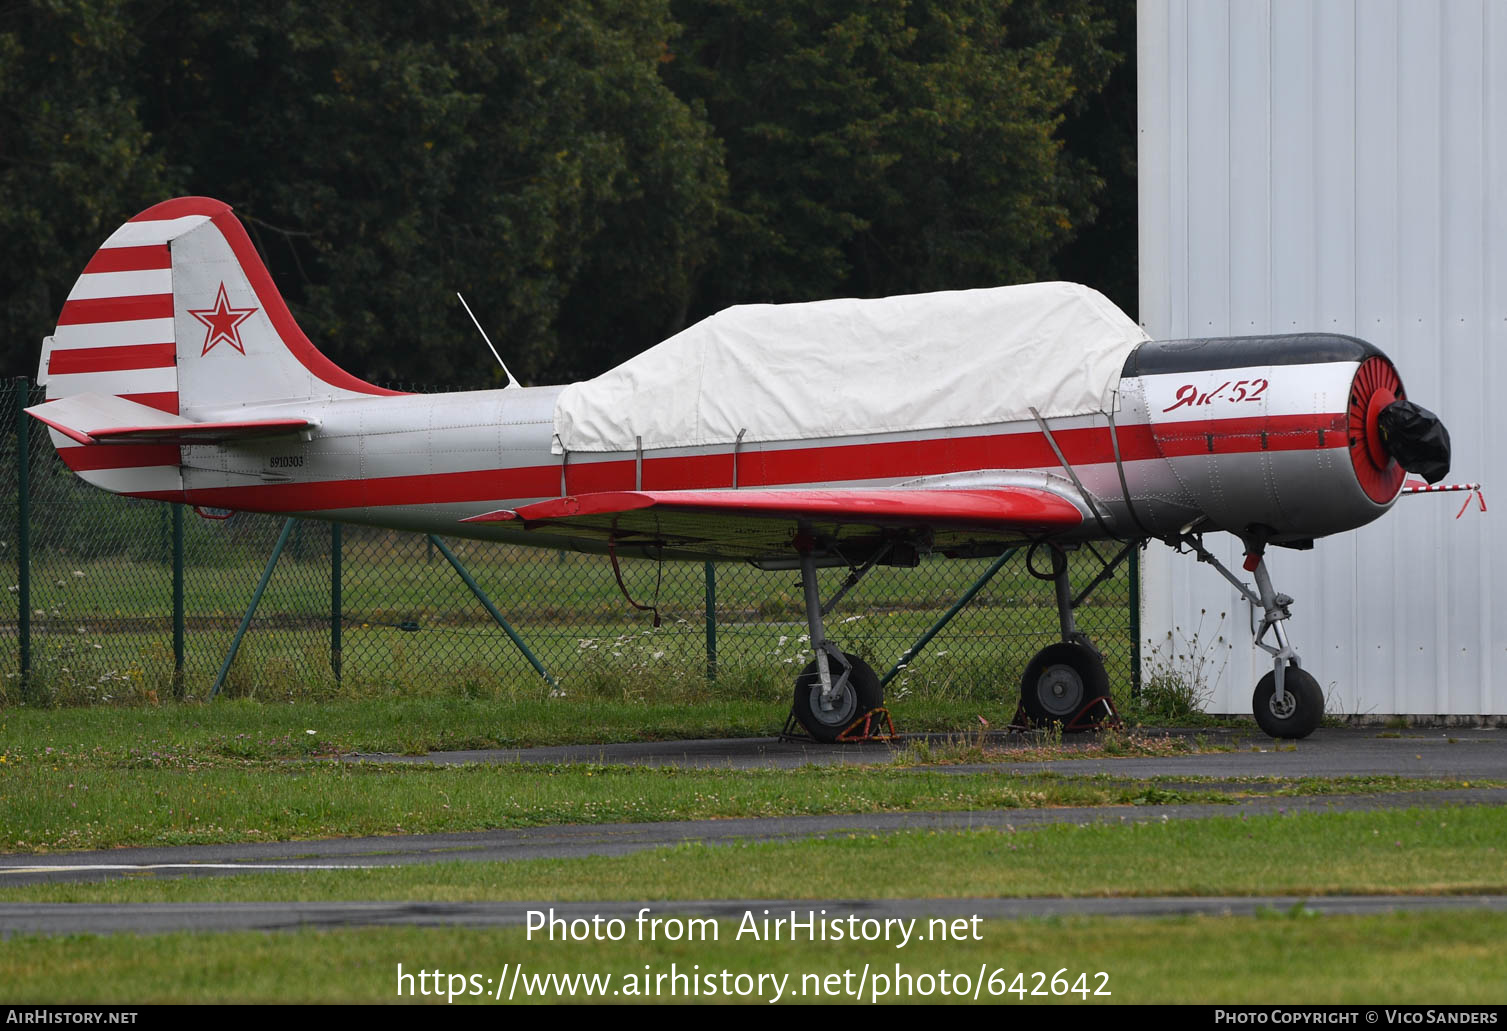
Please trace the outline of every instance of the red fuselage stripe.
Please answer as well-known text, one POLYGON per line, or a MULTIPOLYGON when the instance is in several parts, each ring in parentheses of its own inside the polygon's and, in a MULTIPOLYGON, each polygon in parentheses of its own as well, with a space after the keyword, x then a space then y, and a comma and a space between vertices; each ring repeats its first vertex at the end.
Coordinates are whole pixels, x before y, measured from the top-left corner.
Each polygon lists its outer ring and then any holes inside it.
MULTIPOLYGON (((1059 464, 1044 436, 1035 430, 1009 434, 831 446, 742 453, 739 457, 738 484, 748 487, 919 477, 981 469, 1053 468, 1059 464)), ((559 496, 560 465, 506 469, 352 480, 210 488, 186 491, 186 501, 215 507, 280 512, 496 501, 559 496)), ((1189 433, 1186 424, 1120 426, 1117 434, 1123 461, 1149 460, 1185 454, 1307 450, 1345 446, 1345 438, 1333 428, 1344 420, 1340 414, 1223 421, 1235 431, 1207 434, 1189 433), (1265 434, 1252 425, 1265 423, 1265 434)), ((680 490, 730 487, 732 477, 732 454, 644 459, 642 490, 680 490)), ((569 465, 566 492, 572 494, 635 490, 635 461, 629 459, 569 465)), ((1107 427, 1053 431, 1068 461, 1076 466, 1114 462, 1114 448, 1107 427)), ((178 496, 153 493, 145 496, 177 500, 178 496)))

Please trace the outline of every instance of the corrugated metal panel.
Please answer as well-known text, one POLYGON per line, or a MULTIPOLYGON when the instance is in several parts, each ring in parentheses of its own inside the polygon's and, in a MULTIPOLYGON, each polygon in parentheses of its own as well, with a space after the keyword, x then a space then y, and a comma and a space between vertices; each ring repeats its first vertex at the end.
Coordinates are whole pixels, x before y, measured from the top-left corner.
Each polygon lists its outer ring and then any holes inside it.
MULTIPOLYGON (((1443 415, 1455 445, 1453 479, 1480 479, 1500 494, 1507 486, 1503 407, 1507 398, 1507 6, 1493 0, 1449 0, 1435 5, 1402 0, 1139 0, 1141 321, 1153 338, 1317 330, 1353 333, 1379 345, 1398 365, 1411 397, 1443 415)), ((1307 667, 1330 692, 1330 709, 1347 713, 1504 714, 1507 706, 1507 538, 1490 532, 1501 516, 1473 510, 1457 521, 1458 499, 1409 498, 1371 527, 1319 542, 1312 553, 1275 552, 1270 561, 1277 587, 1297 599, 1290 628, 1307 667)), ((1202 642, 1229 656, 1209 707, 1222 712, 1248 712, 1251 688, 1270 663, 1247 645, 1247 606, 1207 569, 1153 545, 1145 563, 1144 627, 1151 647, 1203 624, 1202 642)), ((1229 540, 1213 550, 1238 567, 1240 546, 1229 540)))

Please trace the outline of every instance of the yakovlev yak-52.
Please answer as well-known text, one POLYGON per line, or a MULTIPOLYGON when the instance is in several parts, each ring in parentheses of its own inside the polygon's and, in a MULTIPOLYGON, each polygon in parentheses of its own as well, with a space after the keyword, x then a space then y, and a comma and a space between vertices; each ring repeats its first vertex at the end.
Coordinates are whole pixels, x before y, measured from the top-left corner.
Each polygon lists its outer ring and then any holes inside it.
POLYGON ((1303 738, 1319 724, 1325 698, 1283 630, 1292 600, 1274 589, 1263 557, 1268 547, 1308 548, 1316 538, 1360 527, 1384 514, 1404 491, 1405 469, 1435 482, 1448 472, 1449 439, 1436 418, 1407 400, 1398 370, 1374 345, 1333 333, 1155 342, 1098 291, 1070 283, 1047 283, 874 299, 735 306, 708 318, 590 381, 416 396, 378 388, 335 367, 301 332, 230 206, 200 197, 160 203, 125 223, 104 242, 73 287, 40 362, 48 400, 28 411, 48 426, 63 462, 88 483, 132 497, 341 521, 618 556, 748 562, 765 569, 800 569, 814 658, 795 682, 794 714, 815 738, 830 742, 883 701, 875 671, 826 638, 817 567, 849 567, 845 589, 876 565, 915 565, 924 554, 977 558, 1024 545, 1032 572, 1055 581, 1061 640, 1040 651, 1023 672, 1022 707, 1032 722, 1093 722, 1108 711, 1104 663, 1075 625, 1066 551, 1098 539, 1135 547, 1155 538, 1213 565, 1254 607, 1254 641, 1274 662, 1254 690, 1254 717, 1271 736, 1303 738), (1214 531, 1238 536, 1254 589, 1217 561, 1201 540, 1214 531))

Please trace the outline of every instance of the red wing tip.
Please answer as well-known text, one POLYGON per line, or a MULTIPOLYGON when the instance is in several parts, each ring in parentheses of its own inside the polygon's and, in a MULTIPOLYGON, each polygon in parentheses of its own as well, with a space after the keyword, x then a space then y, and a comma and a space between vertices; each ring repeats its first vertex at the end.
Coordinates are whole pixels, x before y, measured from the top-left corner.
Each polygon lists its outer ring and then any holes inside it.
POLYGON ((612 491, 564 497, 523 506, 516 510, 515 517, 527 521, 567 518, 603 514, 612 514, 652 507, 659 499, 650 494, 631 491, 612 491))
POLYGON ((501 509, 462 519, 461 523, 482 523, 503 522, 517 520, 521 518, 516 511, 509 509, 501 509))

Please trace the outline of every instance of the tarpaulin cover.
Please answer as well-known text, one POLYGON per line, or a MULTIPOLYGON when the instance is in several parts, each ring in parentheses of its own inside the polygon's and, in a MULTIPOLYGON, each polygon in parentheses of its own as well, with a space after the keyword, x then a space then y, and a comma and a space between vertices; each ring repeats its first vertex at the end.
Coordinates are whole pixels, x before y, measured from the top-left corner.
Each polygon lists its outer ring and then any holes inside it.
POLYGON ((555 409, 556 448, 574 452, 632 451, 639 436, 645 449, 732 444, 741 430, 745 442, 795 440, 1031 420, 1031 406, 1046 418, 1110 411, 1125 358, 1147 335, 1099 291, 1076 284, 1055 282, 881 298, 735 306, 709 317, 600 376, 564 388, 555 409))
POLYGON ((1403 469, 1422 475, 1429 484, 1437 483, 1448 475, 1451 461, 1451 445, 1448 431, 1437 415, 1410 401, 1403 400, 1390 403, 1378 416, 1378 428, 1388 451, 1403 469))

